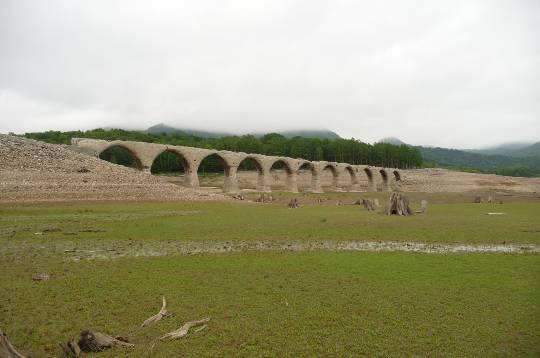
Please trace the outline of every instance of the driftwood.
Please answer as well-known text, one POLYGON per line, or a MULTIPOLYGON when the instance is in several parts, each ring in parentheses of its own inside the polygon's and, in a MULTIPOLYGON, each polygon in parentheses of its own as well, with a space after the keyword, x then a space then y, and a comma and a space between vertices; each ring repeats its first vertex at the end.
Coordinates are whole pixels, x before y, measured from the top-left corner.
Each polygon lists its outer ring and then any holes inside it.
POLYGON ((164 317, 169 315, 166 308, 166 302, 165 297, 162 297, 162 307, 159 312, 155 315, 149 318, 142 323, 141 328, 142 328, 148 325, 156 322, 160 320, 164 317))
POLYGON ((170 332, 158 338, 156 338, 150 348, 150 351, 152 351, 158 340, 161 341, 167 341, 180 338, 186 336, 191 328, 197 326, 202 326, 194 330, 194 332, 198 332, 207 327, 206 323, 210 321, 210 318, 205 318, 200 320, 187 322, 177 330, 170 332))
POLYGON ((64 353, 64 357, 79 357, 82 351, 81 350, 78 344, 75 341, 71 341, 64 344, 60 344, 61 347, 64 353))
POLYGON ((235 194, 237 195, 232 195, 232 198, 237 200, 241 200, 241 201, 245 200, 245 197, 241 194, 235 194))
POLYGON ((299 208, 300 206, 297 198, 293 198, 293 200, 292 198, 288 204, 288 207, 291 208, 299 208))
POLYGON ((177 330, 168 333, 159 338, 159 340, 165 341, 167 340, 171 340, 183 337, 187 335, 189 331, 190 328, 201 325, 204 325, 204 326, 197 330, 198 331, 204 329, 205 324, 206 323, 210 321, 210 318, 205 318, 200 320, 187 322, 177 330))
POLYGON ((392 215, 407 216, 414 215, 409 205, 409 199, 401 193, 397 192, 393 192, 390 199, 389 203, 385 211, 386 215, 392 215))
POLYGON ((428 202, 426 200, 422 200, 421 202, 421 206, 420 210, 417 210, 416 213, 426 213, 427 211, 428 202))
POLYGON ((51 275, 42 273, 43 274, 34 275, 32 278, 32 280, 37 282, 42 281, 46 281, 50 279, 50 276, 51 275))
POLYGON ((1 329, 0 331, 0 358, 24 358, 26 357, 16 350, 16 349, 11 343, 9 340, 8 336, 1 329))
POLYGON ((129 348, 134 347, 132 343, 125 342, 123 337, 113 337, 103 333, 99 332, 94 332, 87 330, 85 330, 80 332, 80 338, 78 342, 78 345, 82 351, 87 352, 100 352, 107 349, 117 346, 129 348))
POLYGON ((362 202, 362 204, 367 211, 374 211, 375 209, 375 204, 373 200, 371 199, 363 199, 362 202))

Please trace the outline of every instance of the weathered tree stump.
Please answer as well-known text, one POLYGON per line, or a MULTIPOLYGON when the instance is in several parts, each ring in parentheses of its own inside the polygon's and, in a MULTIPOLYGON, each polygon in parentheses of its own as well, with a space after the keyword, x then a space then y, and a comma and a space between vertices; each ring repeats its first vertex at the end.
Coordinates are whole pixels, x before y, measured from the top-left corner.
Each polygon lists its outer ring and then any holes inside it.
POLYGON ((272 195, 270 194, 261 193, 257 199, 256 198, 255 202, 266 203, 270 203, 274 201, 274 199, 272 195))
POLYGON ((13 346, 9 340, 8 336, 1 329, 0 331, 0 358, 25 358, 25 356, 18 352, 14 346, 13 346))
POLYGON ((401 193, 397 192, 393 192, 390 199, 389 203, 385 211, 386 215, 390 215, 409 216, 413 215, 413 211, 411 209, 409 205, 409 199, 401 193))
POLYGON ((420 210, 417 210, 416 213, 426 213, 427 211, 428 202, 426 200, 422 200, 421 202, 421 206, 420 210))
POLYGON ((78 345, 82 351, 87 352, 100 352, 107 349, 111 348, 115 346, 128 347, 134 347, 134 345, 130 343, 125 342, 119 339, 100 332, 94 332, 87 330, 85 330, 80 332, 80 338, 78 342, 78 345))
POLYGON ((371 199, 363 199, 362 202, 362 204, 367 211, 373 211, 376 209, 374 201, 371 199))
POLYGON ((293 198, 293 200, 292 198, 288 204, 288 207, 291 208, 299 208, 300 206, 297 198, 293 198))

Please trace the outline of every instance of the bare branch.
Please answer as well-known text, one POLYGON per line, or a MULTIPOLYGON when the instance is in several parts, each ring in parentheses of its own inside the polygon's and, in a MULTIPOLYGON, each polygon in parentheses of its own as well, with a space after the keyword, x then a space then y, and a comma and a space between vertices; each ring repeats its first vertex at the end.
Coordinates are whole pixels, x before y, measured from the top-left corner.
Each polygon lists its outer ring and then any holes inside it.
POLYGON ((159 339, 163 341, 166 340, 171 340, 183 337, 187 335, 189 331, 190 328, 206 323, 210 321, 210 318, 205 318, 200 320, 187 322, 181 327, 177 330, 170 332, 159 338, 159 339))
POLYGON ((25 358, 25 356, 18 352, 9 340, 7 334, 5 334, 1 329, 0 331, 0 357, 5 358, 25 358))
POLYGON ((165 297, 162 297, 162 307, 160 311, 155 315, 149 318, 142 323, 141 328, 142 328, 148 325, 156 322, 160 320, 169 314, 166 309, 166 302, 165 297))

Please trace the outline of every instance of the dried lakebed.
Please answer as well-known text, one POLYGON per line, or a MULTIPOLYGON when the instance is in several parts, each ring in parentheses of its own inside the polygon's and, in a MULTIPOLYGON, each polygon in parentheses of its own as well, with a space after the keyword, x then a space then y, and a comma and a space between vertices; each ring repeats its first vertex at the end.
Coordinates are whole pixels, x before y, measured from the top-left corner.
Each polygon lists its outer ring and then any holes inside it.
POLYGON ((110 259, 126 257, 155 257, 175 255, 213 254, 237 252, 302 251, 334 251, 385 252, 405 252, 435 254, 497 253, 502 254, 540 254, 540 245, 528 244, 460 244, 444 243, 357 241, 322 241, 259 241, 189 242, 179 241, 151 242, 105 243, 99 246, 73 241, 66 241, 44 244, 29 243, 25 245, 6 245, 0 250, 0 254, 4 256, 31 256, 35 255, 56 256, 61 255, 66 259, 75 261, 89 259, 110 259))

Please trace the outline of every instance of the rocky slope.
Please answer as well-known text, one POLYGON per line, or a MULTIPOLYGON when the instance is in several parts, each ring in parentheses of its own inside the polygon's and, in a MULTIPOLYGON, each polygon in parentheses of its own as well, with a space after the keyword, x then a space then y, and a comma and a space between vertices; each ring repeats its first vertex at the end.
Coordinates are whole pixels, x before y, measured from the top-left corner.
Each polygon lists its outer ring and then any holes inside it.
POLYGON ((165 182, 160 179, 139 171, 114 164, 73 151, 66 146, 49 144, 14 136, 0 134, 0 202, 21 201, 59 201, 82 200, 216 200, 225 199, 224 195, 216 194, 202 193, 165 182))

